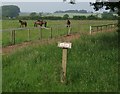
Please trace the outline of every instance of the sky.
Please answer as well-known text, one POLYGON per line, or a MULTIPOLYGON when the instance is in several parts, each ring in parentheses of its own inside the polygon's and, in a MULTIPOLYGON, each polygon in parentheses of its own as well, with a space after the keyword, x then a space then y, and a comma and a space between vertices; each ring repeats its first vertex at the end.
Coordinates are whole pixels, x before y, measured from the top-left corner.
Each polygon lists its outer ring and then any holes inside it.
MULTIPOLYGON (((77 3, 72 5, 68 3, 70 1, 68 0, 66 1, 68 2, 61 2, 64 0, 38 0, 40 1, 36 0, 26 0, 27 2, 21 0, 17 1, 19 0, 4 0, 4 2, 2 2, 2 5, 17 5, 20 9, 21 12, 39 12, 37 13, 42 12, 48 12, 52 13, 56 11, 63 10, 61 11, 70 10, 81 10, 83 9, 89 11, 95 12, 93 8, 93 7, 90 6, 89 2, 79 2, 82 0, 78 0, 75 2, 77 3), (55 1, 57 2, 52 2, 55 1)), ((99 11, 97 12, 101 12, 103 11, 99 11)), ((93 1, 95 0, 90 0, 93 1)))
MULTIPOLYGON (((62 2, 64 0, 0 0, 3 2, 62 2)), ((95 2, 97 0, 74 0, 77 2, 95 2)), ((66 0, 68 2, 71 0, 66 0)))

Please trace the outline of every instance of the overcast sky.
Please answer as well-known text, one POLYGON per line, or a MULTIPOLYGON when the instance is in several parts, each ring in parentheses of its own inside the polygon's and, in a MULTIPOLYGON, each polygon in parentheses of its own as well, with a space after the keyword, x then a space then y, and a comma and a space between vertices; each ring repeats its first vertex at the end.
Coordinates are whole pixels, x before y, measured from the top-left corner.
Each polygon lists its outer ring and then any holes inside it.
MULTIPOLYGON (((63 2, 63 0, 0 0, 3 2, 63 2)), ((95 2, 97 0, 74 0, 77 2, 95 2)), ((71 0, 66 0, 68 2, 71 0)))
MULTIPOLYGON (((76 4, 72 5, 67 2, 66 3, 60 2, 12 2, 13 1, 11 0, 12 1, 10 2, 2 2, 2 5, 17 5, 20 9, 21 12, 51 12, 51 13, 56 11, 63 10, 63 11, 66 10, 80 10, 84 9, 85 10, 94 12, 93 8, 90 6, 89 2, 76 2, 76 4)), ((9 1, 10 1, 10 0, 6 0, 9 1)), ((60 1, 62 0, 57 0, 60 1)), ((31 0, 33 1, 35 0, 31 0)), ((40 0, 42 1, 44 0, 42 0, 40 0)), ((99 12, 101 12, 100 10, 99 12)), ((46 1, 48 0, 45 0, 46 1)), ((52 0, 49 0, 50 1, 52 0)))

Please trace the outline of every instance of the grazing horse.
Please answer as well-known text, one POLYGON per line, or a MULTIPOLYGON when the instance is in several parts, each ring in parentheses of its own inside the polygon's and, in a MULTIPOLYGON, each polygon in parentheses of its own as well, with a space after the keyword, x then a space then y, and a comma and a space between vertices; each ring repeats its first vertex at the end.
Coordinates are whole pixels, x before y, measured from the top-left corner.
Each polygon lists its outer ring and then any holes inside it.
POLYGON ((27 27, 27 22, 25 21, 19 20, 20 25, 21 23, 20 27, 27 27))
POLYGON ((71 20, 67 20, 67 27, 70 27, 71 22, 69 21, 71 20))
POLYGON ((38 27, 36 26, 39 25, 42 27, 43 23, 45 28, 47 26, 47 22, 46 21, 36 20, 38 21, 34 22, 34 27, 38 27))

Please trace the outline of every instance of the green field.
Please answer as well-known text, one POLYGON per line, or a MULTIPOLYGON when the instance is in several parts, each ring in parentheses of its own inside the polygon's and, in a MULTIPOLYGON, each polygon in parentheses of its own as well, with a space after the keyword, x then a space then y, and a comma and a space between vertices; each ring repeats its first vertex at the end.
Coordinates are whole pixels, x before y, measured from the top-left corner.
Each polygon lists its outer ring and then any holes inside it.
MULTIPOLYGON (((87 20, 83 21, 85 20, 80 21, 82 20, 74 21, 76 20, 71 20, 71 33, 77 33, 75 32, 82 33, 88 33, 89 31, 90 24, 91 25, 99 25, 112 23, 116 23, 116 21, 107 21, 109 20, 103 21, 87 20)), ((3 38, 2 45, 4 46, 11 45, 11 30, 9 30, 9 29, 14 28, 19 28, 20 26, 18 22, 18 20, 5 20, 5 22, 4 20, 2 24, 3 26, 3 32, 2 34, 3 38), (5 29, 8 29, 8 30, 9 31, 4 32, 5 29)), ((52 36, 55 37, 61 36, 67 34, 68 28, 66 28, 66 22, 65 20, 59 21, 60 20, 54 21, 47 20, 49 21, 47 21, 48 23, 48 27, 52 27, 52 34, 53 32, 52 36)), ((22 43, 20 42, 28 41, 28 30, 19 30, 17 31, 16 32, 16 43, 22 43)), ((30 30, 30 40, 36 40, 41 39, 41 35, 40 31, 41 33, 40 29, 37 28, 35 29, 30 30)), ((42 32, 42 39, 49 38, 51 37, 51 34, 50 30, 47 30, 43 29, 42 32)), ((33 26, 35 21, 34 20, 30 20, 26 22, 28 22, 28 28, 34 27, 33 26)))
MULTIPOLYGON (((70 18, 73 18, 73 16, 86 16, 95 15, 99 15, 97 13, 43 13, 42 16, 57 16, 62 17, 66 14, 68 14, 70 18)), ((20 13, 20 16, 29 16, 31 14, 29 13, 20 13)), ((101 16, 100 12, 99 14, 101 16)), ((38 13, 37 15, 39 15, 38 13)))
MULTIPOLYGON (((2 86, 3 92, 117 92, 118 90, 118 36, 117 38, 118 34, 117 32, 105 32, 97 33, 93 35, 89 35, 83 34, 81 33, 89 33, 89 27, 92 23, 92 25, 96 25, 112 23, 117 22, 115 21, 76 21, 72 20, 72 33, 77 32, 81 34, 82 34, 79 39, 75 40, 72 41, 72 49, 68 50, 67 74, 67 84, 64 84, 60 83, 61 66, 62 58, 62 49, 57 47, 57 43, 42 45, 41 44, 35 45, 31 45, 27 47, 19 49, 12 53, 6 54, 5 53, 2 57, 3 70, 2 77, 3 81, 2 86)), ((65 21, 48 21, 48 26, 50 27, 52 26, 54 30, 53 31, 54 37, 56 37, 66 33, 64 26, 65 21)), ((9 21, 9 24, 5 21, 3 21, 3 29, 7 29, 19 27, 19 25, 14 23, 18 21, 9 21)), ((27 31, 18 31, 17 34, 18 37, 16 41, 19 43, 25 41, 27 31)), ((3 32, 3 46, 4 46, 8 45, 9 41, 9 33, 11 32, 3 32)), ((32 31, 32 40, 38 40, 38 33, 35 29, 35 31, 32 31)), ((29 23, 28 27, 32 27, 34 21, 30 21, 27 23, 29 23)), ((48 33, 45 29, 44 38, 47 38, 48 33)))
MULTIPOLYGON (((87 16, 85 17, 92 15, 98 15, 94 13, 95 14, 91 13, 50 13, 52 14, 44 15, 45 16, 57 16, 62 17, 66 14, 68 14, 70 18, 73 18, 73 16, 87 16)), ((99 15, 101 15, 100 13, 99 15)))

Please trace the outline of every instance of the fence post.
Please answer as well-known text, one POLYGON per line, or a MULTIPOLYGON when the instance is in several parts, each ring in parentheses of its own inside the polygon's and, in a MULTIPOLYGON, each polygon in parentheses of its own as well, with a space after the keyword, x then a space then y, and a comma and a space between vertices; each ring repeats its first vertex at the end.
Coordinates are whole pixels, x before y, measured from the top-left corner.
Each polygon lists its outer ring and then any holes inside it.
POLYGON ((66 82, 66 70, 67 58, 67 48, 63 48, 62 61, 62 70, 61 81, 62 83, 66 82))
POLYGON ((98 31, 98 25, 97 27, 97 33, 98 31))
POLYGON ((107 24, 106 26, 106 32, 107 30, 107 24))
POLYGON ((102 31, 102 25, 101 27, 101 33, 102 31))
POLYGON ((92 26, 90 26, 90 34, 92 34, 92 26))
POLYGON ((28 41, 30 41, 30 29, 28 29, 28 41))
POLYGON ((71 31, 71 27, 68 27, 68 30, 67 35, 69 35, 71 31))
POLYGON ((51 30, 51 40, 52 38, 52 27, 50 28, 51 30))
POLYGON ((62 48, 63 49, 62 52, 62 68, 61 79, 61 83, 66 83, 66 73, 67 59, 67 52, 68 48, 72 49, 71 48, 72 43, 68 43, 64 42, 62 43, 58 43, 58 47, 62 48))
POLYGON ((42 40, 42 28, 40 27, 41 38, 42 40))
POLYGON ((12 45, 13 43, 13 29, 11 32, 11 40, 10 41, 12 45))
POLYGON ((15 44, 16 37, 15 30, 13 30, 13 44, 15 44))
POLYGON ((38 28, 38 34, 39 32, 38 36, 39 34, 38 38, 40 41, 41 37, 41 28, 42 27, 38 28))

